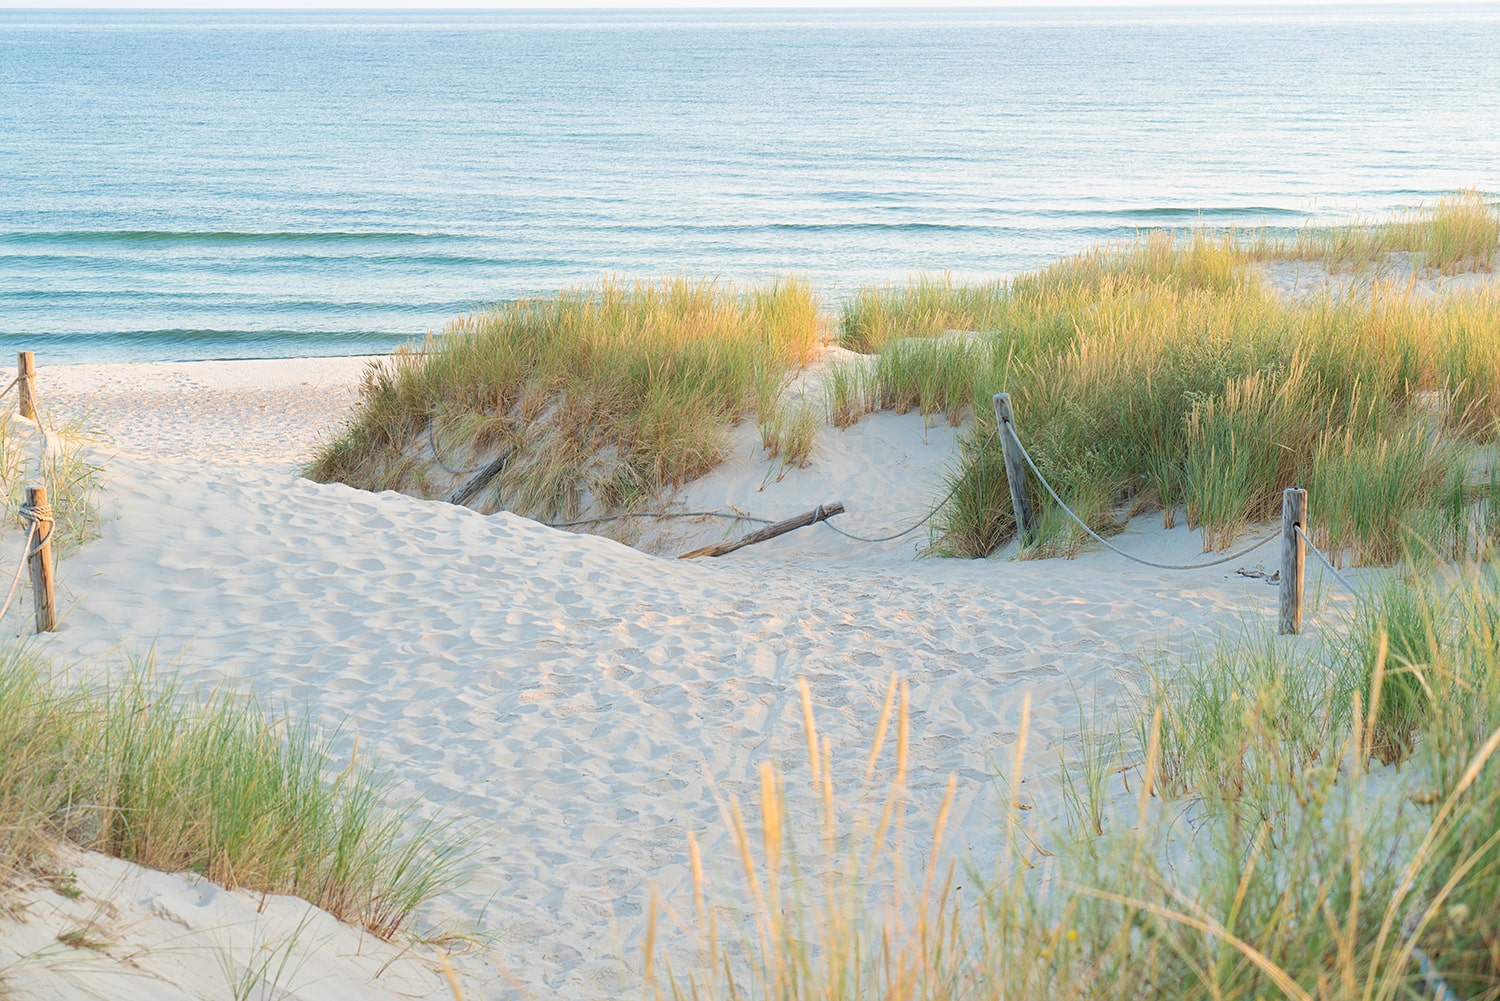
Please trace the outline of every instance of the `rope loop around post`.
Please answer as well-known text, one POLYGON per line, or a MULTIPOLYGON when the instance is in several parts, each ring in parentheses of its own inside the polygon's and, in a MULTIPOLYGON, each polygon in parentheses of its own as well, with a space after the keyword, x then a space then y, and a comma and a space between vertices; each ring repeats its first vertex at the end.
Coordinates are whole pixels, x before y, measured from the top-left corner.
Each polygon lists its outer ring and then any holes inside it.
POLYGON ((21 517, 28 522, 29 528, 28 541, 25 559, 29 559, 39 553, 42 548, 50 542, 55 524, 54 514, 50 503, 33 504, 23 502, 19 507, 18 512, 21 517))
POLYGON ((23 502, 19 507, 19 515, 24 519, 36 525, 39 530, 45 525, 49 527, 55 523, 54 513, 50 503, 32 504, 23 502))

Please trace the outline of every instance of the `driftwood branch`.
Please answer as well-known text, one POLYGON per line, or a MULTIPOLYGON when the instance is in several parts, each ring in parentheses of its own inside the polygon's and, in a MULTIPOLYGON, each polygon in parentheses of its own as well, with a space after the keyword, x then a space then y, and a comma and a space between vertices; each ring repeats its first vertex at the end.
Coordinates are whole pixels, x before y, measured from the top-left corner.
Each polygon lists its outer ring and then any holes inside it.
POLYGON ((810 525, 844 512, 843 502, 833 502, 750 533, 734 541, 703 547, 681 555, 679 559, 722 556, 748 546, 763 542, 802 527, 810 525))
POLYGON ((489 482, 502 471, 509 457, 509 451, 482 467, 451 494, 447 499, 448 504, 464 505, 470 500, 489 482))

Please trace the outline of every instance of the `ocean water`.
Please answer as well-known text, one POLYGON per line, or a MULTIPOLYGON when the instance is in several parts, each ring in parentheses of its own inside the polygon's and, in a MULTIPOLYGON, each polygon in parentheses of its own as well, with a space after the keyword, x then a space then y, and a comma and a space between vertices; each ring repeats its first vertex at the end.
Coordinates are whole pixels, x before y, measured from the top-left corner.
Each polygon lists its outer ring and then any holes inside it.
POLYGON ((909 11, 245 13, 0 11, 0 348, 34 348, 45 361, 270 357, 385 350, 477 307, 613 275, 694 274, 746 281, 788 272, 807 276, 828 300, 920 272, 996 278, 1147 228, 1202 223, 1286 227, 1380 215, 1466 186, 1500 190, 1500 6, 1372 8, 909 11))

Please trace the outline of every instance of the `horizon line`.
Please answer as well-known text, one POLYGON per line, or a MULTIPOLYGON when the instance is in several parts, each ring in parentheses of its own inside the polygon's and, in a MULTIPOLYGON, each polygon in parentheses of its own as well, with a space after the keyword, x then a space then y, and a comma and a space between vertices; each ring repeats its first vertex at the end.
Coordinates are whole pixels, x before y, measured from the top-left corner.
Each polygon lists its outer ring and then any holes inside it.
POLYGON ((266 0, 217 4, 191 0, 164 3, 159 0, 124 0, 101 3, 97 0, 12 3, 0 0, 0 11, 44 13, 55 12, 207 12, 226 13, 272 11, 312 14, 326 13, 393 12, 426 13, 527 11, 548 12, 742 12, 771 10, 813 13, 822 11, 893 10, 925 11, 1028 10, 1034 11, 1065 10, 1200 9, 1255 11, 1270 8, 1465 8, 1500 7, 1500 0, 1313 0, 1312 4, 1303 0, 948 0, 932 4, 902 0, 823 0, 811 5, 791 0, 742 0, 728 3, 676 0, 613 3, 597 0, 456 0, 438 6, 420 5, 409 0, 336 2, 311 6, 292 0, 266 0))

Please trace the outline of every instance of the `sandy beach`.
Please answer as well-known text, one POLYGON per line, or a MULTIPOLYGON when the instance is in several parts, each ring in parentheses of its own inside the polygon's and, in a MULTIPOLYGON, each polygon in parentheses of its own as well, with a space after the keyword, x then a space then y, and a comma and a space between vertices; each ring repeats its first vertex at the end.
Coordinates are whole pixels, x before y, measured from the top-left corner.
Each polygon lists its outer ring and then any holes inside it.
POLYGON ((147 456, 289 470, 306 460, 321 439, 337 427, 357 397, 360 375, 374 357, 358 356, 241 362, 232 361, 138 364, 121 363, 54 366, 38 387, 43 409, 60 426, 75 420, 110 448, 147 456))
POLYGON ((0 334, 22 371, 0 403, 0 934, 0 1001, 1104 1001, 1500 999, 1500 60, 1500 8, 1492 4, 862 6, 531 3, 439 7, 44 3, 0 11, 0 334), (801 526, 714 557, 704 551, 796 520, 801 526))
MULTIPOLYGON (((855 544, 821 524, 718 560, 678 561, 516 517, 299 479, 294 470, 352 401, 364 358, 296 361, 41 367, 40 394, 57 421, 86 415, 103 472, 102 535, 59 564, 61 628, 37 643, 57 663, 96 673, 145 657, 195 683, 244 683, 290 709, 305 709, 390 767, 402 794, 467 822, 479 848, 477 872, 422 920, 485 930, 488 944, 459 958, 470 997, 610 997, 638 973, 644 908, 653 888, 681 906, 687 895, 686 832, 698 834, 713 871, 730 858, 717 802, 753 796, 757 769, 772 760, 796 777, 807 767, 797 683, 808 680, 821 729, 855 780, 893 675, 911 682, 911 786, 916 802, 935 806, 951 774, 960 777, 952 843, 986 854, 1003 808, 996 764, 1013 756, 1023 697, 1032 699, 1026 797, 1041 818, 1061 808, 1046 780, 1081 725, 1127 708, 1155 657, 1274 614, 1276 590, 1233 571, 1275 561, 1274 546, 1218 569, 1165 574, 1092 550, 1071 561, 914 559, 922 532, 885 544, 855 544)), ((955 430, 915 415, 880 413, 843 432, 823 427, 810 468, 784 471, 765 459, 752 427, 740 427, 731 460, 672 499, 680 509, 729 509, 776 518, 834 499, 849 505, 840 526, 870 536, 909 524, 931 501, 953 453, 955 430)), ((167 961, 176 947, 126 906, 100 929, 106 940, 131 944, 131 973, 207 991, 167 961)), ((1135 519, 1115 544, 1158 559, 1192 561, 1202 550, 1195 532, 1161 529, 1158 513, 1135 519)), ((709 520, 674 526, 658 546, 723 538, 731 530, 709 520)), ((122 969, 121 947, 84 963, 101 998, 122 969)), ((298 976, 318 982, 368 975, 328 965, 319 951, 298 976)), ((192 935, 211 938, 233 912, 208 906, 194 913, 192 935)), ((56 982, 38 964, 34 991, 44 997, 56 982)), ((1313 625, 1343 598, 1315 602, 1313 625)), ((447 990, 426 966, 425 993, 447 990)), ((151 894, 126 894, 151 914, 151 894)))

